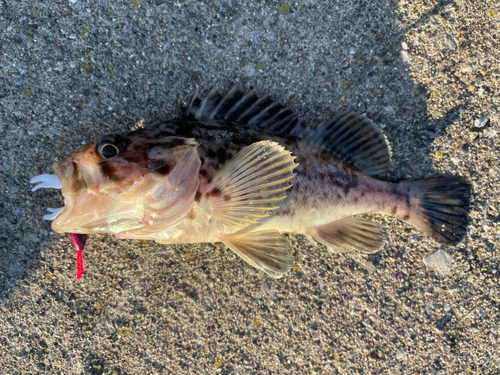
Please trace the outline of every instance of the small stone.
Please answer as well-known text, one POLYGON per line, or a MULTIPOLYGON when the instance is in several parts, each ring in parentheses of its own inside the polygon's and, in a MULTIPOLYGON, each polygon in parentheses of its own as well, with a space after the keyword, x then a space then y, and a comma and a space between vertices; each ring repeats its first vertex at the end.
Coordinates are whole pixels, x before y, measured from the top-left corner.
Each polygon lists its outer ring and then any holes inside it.
POLYGON ((382 110, 383 109, 385 113, 392 115, 395 115, 396 113, 396 112, 393 108, 393 107, 389 105, 387 106, 382 106, 382 110))
POLYGON ((284 4, 279 7, 279 13, 282 14, 286 14, 290 12, 290 6, 288 4, 284 4))
POLYGON ((57 129, 53 127, 49 127, 49 134, 52 135, 60 135, 60 133, 57 129))
POLYGON ((445 42, 446 47, 450 50, 452 50, 456 49, 457 46, 456 43, 452 37, 448 35, 445 42))
POLYGON ((23 73, 24 74, 20 74, 16 81, 16 84, 24 84, 26 79, 26 75, 23 73))
POLYGON ((406 42, 402 42, 402 43, 401 45, 403 50, 408 50, 408 46, 406 42))
POLYGON ((96 108, 97 103, 97 99, 95 98, 93 98, 90 103, 89 105, 89 109, 93 110, 94 109, 96 108))
POLYGON ((70 3, 74 4, 75 2, 76 4, 77 0, 70 0, 70 3))
POLYGON ((464 64, 466 65, 462 66, 461 71, 464 73, 469 73, 473 71, 473 68, 471 64, 464 64))
POLYGON ((365 267, 367 271, 370 275, 374 273, 376 271, 376 267, 374 265, 371 261, 366 261, 365 263, 365 267))
POLYGON ((451 256, 444 250, 441 249, 431 254, 426 256, 423 260, 424 264, 428 267, 434 267, 438 269, 439 274, 444 275, 448 274, 451 270, 452 266, 451 260, 451 256))
POLYGON ((257 68, 258 70, 262 70, 266 67, 266 63, 263 61, 262 61, 257 64, 257 68))
POLYGON ((490 117, 489 113, 488 115, 484 115, 481 117, 475 120, 474 126, 477 128, 483 128, 486 124, 488 121, 490 117))
POLYGON ((396 359, 400 360, 401 359, 406 356, 407 351, 408 350, 404 349, 402 350, 396 355, 396 359))
POLYGON ((410 60, 411 56, 411 54, 406 50, 402 50, 401 53, 401 57, 403 61, 404 62, 408 62, 410 60))
POLYGON ((261 286, 261 291, 266 292, 268 289, 269 291, 269 284, 266 282, 264 282, 261 286))
POLYGON ((254 65, 249 65, 245 67, 245 72, 247 76, 251 76, 255 75, 256 70, 254 65))
POLYGON ((451 157, 451 161, 455 164, 456 164, 456 165, 460 163, 460 158, 456 156, 452 156, 454 157, 451 157))

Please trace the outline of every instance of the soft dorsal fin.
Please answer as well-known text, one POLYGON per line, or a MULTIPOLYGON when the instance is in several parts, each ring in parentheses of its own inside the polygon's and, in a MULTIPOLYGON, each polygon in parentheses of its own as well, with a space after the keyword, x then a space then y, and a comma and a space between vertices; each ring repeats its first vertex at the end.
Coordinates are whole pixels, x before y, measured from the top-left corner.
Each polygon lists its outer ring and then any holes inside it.
POLYGON ((381 175, 389 170, 391 154, 389 145, 384 135, 374 123, 363 115, 356 113, 342 113, 324 121, 308 133, 304 138, 309 139, 315 144, 348 161, 361 170, 372 176, 381 175))
POLYGON ((198 119, 223 119, 256 126, 276 132, 291 135, 301 139, 305 139, 322 148, 333 153, 349 162, 357 168, 373 176, 381 175, 389 170, 391 153, 389 145, 384 135, 374 123, 363 115, 356 113, 343 113, 325 120, 315 128, 304 125, 292 110, 290 106, 285 106, 279 101, 272 101, 268 94, 258 97, 253 89, 244 95, 241 91, 239 84, 235 84, 225 95, 219 95, 215 85, 203 99, 198 98, 196 91, 185 111, 186 116, 198 119))

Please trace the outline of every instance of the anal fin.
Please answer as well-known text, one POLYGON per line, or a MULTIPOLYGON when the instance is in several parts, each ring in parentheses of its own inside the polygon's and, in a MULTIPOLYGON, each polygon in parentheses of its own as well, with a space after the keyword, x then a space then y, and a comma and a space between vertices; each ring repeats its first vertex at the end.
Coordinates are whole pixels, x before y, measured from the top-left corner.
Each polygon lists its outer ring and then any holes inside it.
POLYGON ((369 254, 377 251, 383 246, 385 239, 383 234, 383 230, 379 224, 369 220, 352 217, 349 217, 321 226, 309 228, 307 234, 326 246, 336 250, 349 249, 369 254))
POLYGON ((264 231, 255 231, 238 234, 238 233, 224 237, 223 243, 243 259, 251 265, 263 271, 270 276, 274 278, 278 278, 289 271, 294 263, 290 254, 288 241, 285 236, 274 230, 266 230, 264 231))

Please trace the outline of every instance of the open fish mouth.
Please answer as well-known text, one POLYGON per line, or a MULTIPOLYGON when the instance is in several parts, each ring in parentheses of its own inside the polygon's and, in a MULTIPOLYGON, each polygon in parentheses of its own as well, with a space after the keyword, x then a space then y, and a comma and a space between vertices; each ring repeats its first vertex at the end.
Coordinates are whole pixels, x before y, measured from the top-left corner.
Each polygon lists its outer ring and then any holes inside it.
MULTIPOLYGON (((41 188, 62 189, 62 184, 58 177, 55 175, 42 174, 35 177, 30 180, 30 183, 35 184, 40 183, 31 189, 33 192, 41 188)), ((50 213, 43 216, 43 219, 52 221, 63 211, 64 207, 55 209, 51 208, 46 208, 50 213)))
MULTIPOLYGON (((63 161, 59 163, 55 162, 52 166, 56 175, 43 174, 35 177, 30 180, 31 184, 38 184, 32 188, 33 192, 41 188, 61 189, 61 192, 64 198, 69 198, 78 196, 86 192, 87 186, 78 166, 71 161, 63 161)), ((52 221, 56 219, 65 208, 64 206, 56 209, 52 208, 46 208, 50 213, 43 216, 43 219, 52 221)))

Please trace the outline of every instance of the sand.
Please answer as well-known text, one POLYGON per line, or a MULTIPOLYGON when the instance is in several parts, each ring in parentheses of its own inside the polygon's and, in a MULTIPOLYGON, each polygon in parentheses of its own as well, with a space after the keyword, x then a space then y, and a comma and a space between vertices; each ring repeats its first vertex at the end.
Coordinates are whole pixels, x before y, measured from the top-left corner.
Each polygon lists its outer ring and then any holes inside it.
POLYGON ((499 192, 500 8, 497 1, 378 1, 374 0, 340 1, 153 1, 70 0, 66 1, 3 0, 0 9, 0 188, 0 374, 498 374, 500 366, 499 343, 500 328, 498 275, 500 234, 499 192), (143 119, 145 125, 172 117, 196 89, 205 90, 217 82, 222 90, 237 82, 290 104, 310 125, 343 109, 365 113, 381 127, 392 145, 393 160, 388 178, 394 180, 458 174, 470 177, 474 185, 468 236, 459 246, 445 248, 409 226, 389 218, 375 217, 387 228, 387 243, 379 253, 370 256, 332 252, 321 246, 313 247, 302 236, 290 236, 295 262, 294 271, 277 281, 250 267, 221 244, 166 246, 148 242, 116 240, 112 235, 91 235, 84 250, 85 272, 81 282, 75 280, 75 253, 67 235, 54 234, 42 217, 47 208, 62 205, 61 196, 54 190, 30 191, 29 178, 51 171, 51 163, 104 134, 126 132, 143 119), (438 251, 449 267, 425 266, 423 258, 438 251))

